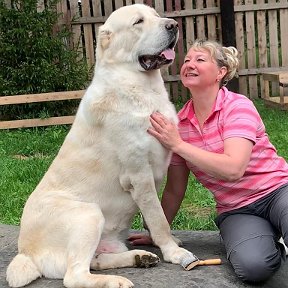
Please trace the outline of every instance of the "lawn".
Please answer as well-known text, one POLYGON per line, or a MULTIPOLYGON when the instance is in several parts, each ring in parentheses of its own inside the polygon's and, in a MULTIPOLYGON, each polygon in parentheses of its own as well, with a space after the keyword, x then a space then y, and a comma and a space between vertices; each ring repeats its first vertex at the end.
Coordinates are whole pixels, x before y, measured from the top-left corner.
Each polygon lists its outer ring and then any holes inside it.
MULTIPOLYGON (((63 126, 54 127, 11 130, 0 130, 0 185, 1 189, 0 198, 0 222, 8 224, 19 224, 22 211, 26 200, 48 168, 55 156, 62 143, 64 138, 69 130, 69 127, 63 126)), ((215 205, 212 195, 205 189, 191 176, 189 180, 189 186, 180 210, 172 225, 172 229, 211 230, 215 230, 216 227, 213 221, 215 215, 215 205)), ((266 126, 266 128, 272 142, 276 147, 279 154, 288 160, 288 112, 270 108, 266 108, 261 100, 256 100, 255 104, 266 126)), ((141 229, 142 227, 140 216, 136 215, 133 224, 133 229, 141 229)))

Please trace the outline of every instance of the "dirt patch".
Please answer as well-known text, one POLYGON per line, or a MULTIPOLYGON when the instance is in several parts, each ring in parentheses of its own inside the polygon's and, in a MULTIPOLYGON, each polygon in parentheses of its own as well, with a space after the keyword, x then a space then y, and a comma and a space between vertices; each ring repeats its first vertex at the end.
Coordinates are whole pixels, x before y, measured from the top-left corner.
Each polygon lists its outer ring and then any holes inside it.
POLYGON ((49 156, 42 153, 36 153, 33 155, 28 155, 20 154, 12 155, 13 160, 14 159, 21 160, 38 159, 45 159, 49 158, 49 156))
POLYGON ((188 212, 191 216, 203 218, 207 218, 208 217, 214 212, 214 208, 212 207, 201 207, 197 206, 194 204, 187 204, 183 206, 183 209, 188 212))

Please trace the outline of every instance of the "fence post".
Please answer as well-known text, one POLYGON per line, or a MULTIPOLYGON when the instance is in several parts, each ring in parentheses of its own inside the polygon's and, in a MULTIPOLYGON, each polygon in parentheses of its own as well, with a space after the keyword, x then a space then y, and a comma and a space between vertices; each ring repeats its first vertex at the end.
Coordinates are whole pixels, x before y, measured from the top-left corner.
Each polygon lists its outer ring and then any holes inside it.
POLYGON ((12 6, 11 0, 5 0, 4 3, 5 3, 7 8, 11 8, 12 6))
MULTIPOLYGON (((221 23, 222 37, 222 44, 225 46, 232 46, 236 47, 236 42, 235 23, 234 2, 235 1, 220 0, 221 23)), ((239 92, 239 82, 238 78, 235 78, 230 81, 229 82, 227 86, 228 89, 235 92, 239 92)))

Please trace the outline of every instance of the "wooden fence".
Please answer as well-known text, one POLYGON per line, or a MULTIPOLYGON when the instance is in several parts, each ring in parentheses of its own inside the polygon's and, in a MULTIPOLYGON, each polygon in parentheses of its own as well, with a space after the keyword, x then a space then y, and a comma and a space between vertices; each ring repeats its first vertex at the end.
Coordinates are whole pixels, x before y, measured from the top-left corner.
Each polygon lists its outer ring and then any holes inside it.
MULTIPOLYGON (((114 0, 80 0, 63 0, 58 4, 58 9, 62 14, 61 23, 69 26, 73 32, 72 46, 79 48, 82 54, 87 60, 90 67, 94 66, 97 29, 107 18, 112 11, 126 4, 143 3, 154 7, 161 16, 174 18, 179 24, 180 36, 176 51, 178 55, 177 61, 167 70, 163 72, 163 76, 169 87, 171 97, 175 102, 180 96, 184 101, 189 97, 185 88, 183 88, 179 80, 179 73, 185 53, 193 41, 197 38, 207 38, 222 41, 222 32, 228 33, 229 29, 235 28, 235 45, 239 52, 240 56, 239 85, 239 92, 244 94, 251 98, 262 97, 264 89, 261 73, 283 70, 288 70, 288 18, 288 0, 213 0, 202 1, 198 0, 114 0), (233 5, 234 15, 221 15, 222 6, 233 5), (235 23, 224 23, 230 27, 223 28, 221 18, 229 16, 235 23)), ((276 85, 273 89, 277 92, 276 85)))
MULTIPOLYGON (((55 101, 77 99, 81 99, 85 92, 85 90, 80 90, 76 91, 55 92, 36 94, 21 95, 11 96, 4 96, 0 97, 0 107, 6 105, 13 105, 31 103, 35 103, 55 101)), ((74 120, 75 116, 71 115, 69 116, 62 116, 52 117, 40 119, 39 118, 31 119, 12 120, 6 121, 0 121, 0 129, 8 129, 32 127, 45 126, 55 125, 72 124, 74 120)))
MULTIPOLYGON (((176 49, 178 56, 175 62, 168 69, 161 71, 169 93, 174 102, 180 99, 185 102, 189 96, 186 89, 180 83, 179 71, 188 48, 196 38, 205 38, 212 39, 234 46, 238 49, 240 58, 239 81, 237 87, 239 92, 246 95, 250 98, 264 97, 264 86, 262 74, 277 71, 288 71, 288 0, 209 0, 203 1, 195 0, 96 0, 60 0, 57 9, 61 16, 59 20, 59 25, 66 25, 72 32, 73 37, 68 41, 70 46, 79 50, 81 57, 85 58, 90 68, 95 64, 95 52, 98 27, 103 24, 112 11, 122 6, 137 3, 143 3, 154 7, 161 16, 173 18, 179 23, 180 36, 176 49)), ((58 119, 43 121, 31 120, 30 122, 26 121, 25 124, 18 122, 17 127, 30 127, 34 125, 48 125, 73 121, 73 117, 60 120, 58 119)), ((279 93, 279 85, 271 83, 269 88, 272 95, 279 93)), ((39 0, 37 10, 42 11, 45 7, 46 0, 39 0)), ((27 103, 28 94, 18 98, 18 103, 27 103)), ((7 104, 6 98, 12 101, 12 96, 1 99, 0 106, 7 104)), ((38 96, 30 96, 37 102, 43 102, 38 96)), ((65 94, 67 100, 75 92, 65 94)), ((7 123, 11 129, 13 124, 7 123)), ((6 126, 2 123, 0 129, 6 126)), ((6 0, 7 4, 12 0, 6 0)), ((53 98, 52 93, 49 97, 53 98)))

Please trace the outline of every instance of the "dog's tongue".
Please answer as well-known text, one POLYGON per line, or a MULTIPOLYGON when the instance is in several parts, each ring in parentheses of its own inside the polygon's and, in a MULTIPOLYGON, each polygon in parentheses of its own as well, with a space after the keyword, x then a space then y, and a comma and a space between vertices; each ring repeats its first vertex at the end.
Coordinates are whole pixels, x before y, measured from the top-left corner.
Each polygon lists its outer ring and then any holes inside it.
POLYGON ((166 49, 168 50, 164 50, 161 54, 161 56, 163 55, 166 59, 170 60, 174 60, 175 56, 175 51, 172 49, 166 49))

